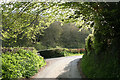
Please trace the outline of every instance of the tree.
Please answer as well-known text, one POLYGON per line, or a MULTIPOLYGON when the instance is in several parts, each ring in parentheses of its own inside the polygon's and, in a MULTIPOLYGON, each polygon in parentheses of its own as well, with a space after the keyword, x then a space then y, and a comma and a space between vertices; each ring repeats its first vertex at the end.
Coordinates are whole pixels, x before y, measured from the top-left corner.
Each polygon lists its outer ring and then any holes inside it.
POLYGON ((41 42, 42 44, 43 45, 49 48, 52 47, 54 47, 55 49, 56 46, 68 48, 83 48, 85 43, 85 39, 88 35, 90 32, 85 32, 85 30, 84 30, 80 32, 79 33, 79 28, 78 28, 74 25, 70 23, 69 24, 65 24, 62 26, 61 27, 60 22, 55 22, 51 24, 49 28, 48 28, 44 31, 43 35, 39 36, 41 35, 37 35, 38 37, 37 36, 37 41, 41 42))
MULTIPOLYGON (((3 3, 2 6, 3 10, 2 14, 3 18, 3 29, 2 34, 4 42, 5 41, 13 42, 13 39, 15 43, 16 42, 18 38, 20 39, 24 37, 28 38, 26 39, 33 39, 31 40, 35 42, 35 35, 42 32, 45 26, 48 26, 56 20, 57 21, 59 21, 63 23, 66 22, 64 23, 72 22, 76 24, 76 26, 80 26, 78 27, 82 29, 84 28, 88 28, 86 29, 93 27, 94 31, 95 41, 95 46, 93 47, 97 47, 96 43, 100 42, 103 43, 102 45, 106 44, 106 46, 111 46, 110 45, 110 44, 108 45, 108 41, 112 42, 113 39, 120 35, 119 32, 119 12, 119 7, 120 3, 102 3, 96 2, 98 3, 94 3, 86 2, 88 3, 76 2, 57 3, 43 2, 39 3, 33 2, 35 3, 25 2, 17 2, 13 3, 11 2, 9 3, 3 3), (109 16, 110 12, 113 13, 114 16, 118 16, 117 17, 109 16), (21 35, 21 37, 19 37, 17 36, 21 35), (115 6, 114 8, 112 7, 115 6), (41 16, 43 17, 40 17, 41 16), (97 37, 98 36, 100 37, 97 37), (101 37, 103 38, 100 38, 101 37)), ((103 48, 101 45, 101 49, 103 48)), ((107 48, 105 47, 104 47, 105 49, 107 48)))
POLYGON ((38 39, 40 39, 40 43, 41 41, 43 45, 49 47, 47 48, 52 47, 60 46, 60 39, 62 31, 62 29, 59 22, 54 22, 56 23, 52 23, 49 27, 50 28, 48 28, 44 31, 44 35, 43 35, 38 39))
POLYGON ((3 10, 2 13, 2 27, 3 25, 2 36, 3 42, 7 43, 8 45, 6 46, 12 46, 12 44, 16 44, 16 42, 20 41, 22 39, 27 38, 25 39, 30 40, 34 42, 35 42, 35 35, 37 34, 41 34, 46 27, 50 25, 51 21, 46 18, 45 20, 45 17, 39 17, 42 16, 42 12, 51 6, 53 5, 46 6, 48 5, 44 5, 45 4, 43 3, 39 3, 23 2, 10 2, 8 3, 2 3, 1 5, 3 10), (39 5, 42 4, 43 4, 43 5, 39 5))
MULTIPOLYGON (((3 10, 2 14, 3 18, 3 29, 2 33, 3 39, 7 41, 11 39, 17 39, 19 34, 27 38, 27 39, 35 39, 32 41, 36 41, 35 37, 37 33, 38 32, 42 33, 41 32, 44 28, 44 26, 48 26, 55 21, 60 21, 62 26, 64 22, 65 23, 71 23, 71 22, 77 26, 79 26, 80 30, 85 29, 93 28, 92 37, 88 38, 89 42, 88 43, 93 46, 89 46, 91 47, 89 48, 93 50, 89 50, 90 55, 84 55, 89 57, 91 55, 95 55, 94 56, 92 60, 96 61, 96 58, 98 61, 102 60, 106 60, 108 59, 103 56, 107 54, 111 60, 111 56, 109 56, 109 54, 114 56, 114 59, 112 64, 111 62, 111 66, 114 62, 116 64, 112 70, 110 66, 110 69, 107 71, 111 71, 112 74, 109 74, 108 77, 115 77, 120 78, 120 71, 119 66, 120 58, 120 46, 119 48, 120 40, 120 14, 120 2, 112 2, 114 3, 105 2, 99 3, 101 2, 96 2, 92 3, 88 2, 67 2, 63 3, 59 2, 58 3, 50 2, 43 2, 39 3, 33 2, 35 3, 27 2, 17 2, 13 3, 9 2, 11 3, 3 3, 2 6, 3 10), (37 18, 41 16, 43 16, 41 18, 37 18), (102 55, 102 57, 99 56, 102 55), (38 22, 35 21, 37 20, 38 22)), ((97 63, 98 68, 100 68, 100 65, 97 63)), ((103 67, 106 66, 105 63, 103 67)), ((95 77, 95 75, 91 75, 94 77, 95 77)), ((13 42, 12 40, 9 42, 13 42)), ((92 69, 92 66, 90 66, 91 67, 92 69)))

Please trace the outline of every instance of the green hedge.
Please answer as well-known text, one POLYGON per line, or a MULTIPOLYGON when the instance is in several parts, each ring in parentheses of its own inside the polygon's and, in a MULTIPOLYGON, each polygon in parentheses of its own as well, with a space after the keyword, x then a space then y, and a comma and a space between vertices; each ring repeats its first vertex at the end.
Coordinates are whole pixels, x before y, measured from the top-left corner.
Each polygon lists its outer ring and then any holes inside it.
POLYGON ((45 58, 48 58, 61 57, 65 55, 60 53, 65 50, 61 49, 49 49, 47 50, 40 51, 37 53, 41 53, 39 54, 45 58))
POLYGON ((38 69, 45 65, 46 63, 43 58, 43 57, 38 56, 38 55, 31 52, 32 51, 28 51, 21 49, 19 50, 15 53, 10 52, 8 51, 4 53, 2 53, 2 78, 4 79, 19 78, 30 78, 28 77, 35 75, 33 74, 37 73, 38 69))
POLYGON ((87 78, 114 78, 112 79, 120 78, 120 64, 119 62, 120 58, 119 53, 120 53, 119 49, 120 50, 119 46, 120 42, 117 38, 113 39, 112 44, 111 42, 111 46, 110 44, 109 47, 106 47, 105 43, 106 42, 100 42, 99 39, 101 38, 97 38, 100 36, 96 36, 95 38, 95 35, 89 35, 87 39, 86 40, 86 47, 87 53, 83 56, 81 65, 82 71, 86 77, 87 78), (106 48, 106 49, 105 51, 105 46, 106 48))
POLYGON ((37 50, 33 47, 13 47, 15 48, 11 47, 2 47, 2 52, 4 53, 8 51, 9 52, 15 53, 16 52, 20 50, 21 49, 22 49, 33 52, 33 53, 37 53, 37 50))
POLYGON ((120 65, 118 61, 117 55, 115 54, 108 54, 100 55, 99 57, 96 55, 92 54, 88 56, 86 55, 83 56, 81 65, 82 71, 86 77, 87 78, 120 78, 120 65))
POLYGON ((2 79, 2 57, 0 53, 0 80, 2 79))
POLYGON ((83 48, 79 48, 77 49, 68 49, 67 52, 73 53, 77 54, 75 53, 85 53, 85 49, 83 48))
MULTIPOLYGON (((73 55, 79 55, 84 53, 82 53, 82 51, 81 51, 81 53, 76 52, 78 49, 73 49, 73 50, 65 49, 65 48, 55 48, 55 49, 48 49, 48 50, 43 50, 38 52, 38 53, 40 53, 41 56, 43 56, 44 58, 54 58, 54 57, 73 56, 73 55)), ((82 50, 82 49, 81 50, 82 50)))
POLYGON ((85 54, 83 53, 75 53, 66 51, 63 51, 59 53, 62 54, 65 56, 77 56, 85 54))

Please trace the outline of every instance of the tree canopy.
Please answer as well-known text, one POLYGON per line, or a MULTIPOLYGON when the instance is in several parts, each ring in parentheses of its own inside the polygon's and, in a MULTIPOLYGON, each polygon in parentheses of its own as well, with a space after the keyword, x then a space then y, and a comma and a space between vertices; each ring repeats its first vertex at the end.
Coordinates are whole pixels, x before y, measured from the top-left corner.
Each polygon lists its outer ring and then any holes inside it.
POLYGON ((83 62, 84 72, 89 76, 86 77, 91 77, 95 78, 97 75, 97 78, 102 77, 114 78, 115 77, 120 78, 120 45, 119 47, 120 41, 120 9, 120 2, 70 2, 62 2, 58 1, 60 2, 15 2, 3 3, 1 4, 2 10, 2 23, 3 28, 2 33, 3 41, 7 44, 11 45, 11 43, 15 43, 24 39, 36 42, 36 38, 38 34, 44 33, 44 29, 48 28, 50 24, 56 21, 60 21, 62 26, 65 23, 72 23, 79 27, 81 32, 82 28, 87 29, 91 28, 93 29, 92 34, 90 34, 86 40, 86 54, 84 55, 83 62), (102 61, 104 62, 102 64, 101 60, 102 61), (97 70, 99 71, 97 73, 96 69, 97 70), (94 63, 94 67, 93 69, 93 65, 94 63), (85 72, 85 71, 87 71, 89 72, 85 72), (108 63, 107 65, 105 64, 108 63))
MULTIPOLYGON (((62 22, 76 22, 76 24, 80 24, 81 25, 85 22, 82 19, 85 17, 79 17, 75 19, 71 17, 75 17, 77 16, 72 16, 78 12, 79 14, 79 11, 75 11, 76 6, 75 4, 77 3, 57 3, 41 2, 40 3, 34 2, 10 2, 8 3, 3 3, 1 4, 2 10, 2 22, 3 28, 2 32, 3 40, 10 42, 15 42, 18 40, 16 39, 21 39, 25 37, 25 38, 30 39, 34 39, 35 41, 35 35, 37 34, 41 34, 42 31, 52 23, 55 21, 61 21, 62 19, 62 22), (67 7, 71 5, 73 5, 74 9, 67 7), (80 21, 81 20, 83 21, 80 21)), ((81 4, 80 2, 79 4, 81 4)))
POLYGON ((57 46, 65 48, 84 48, 85 46, 85 39, 91 32, 91 30, 85 30, 79 31, 79 27, 78 29, 74 24, 71 23, 65 24, 62 26, 61 27, 60 22, 56 22, 52 23, 46 30, 45 29, 43 35, 38 35, 37 41, 41 42, 42 44, 43 45, 47 47, 48 48, 52 47, 55 48, 57 46))
POLYGON ((37 34, 41 34, 45 28, 46 28, 52 23, 55 21, 60 21, 62 26, 64 22, 65 23, 75 23, 80 29, 80 30, 84 28, 89 29, 87 28, 92 28, 94 29, 94 33, 96 33, 96 32, 104 35, 102 39, 104 40, 102 41, 107 41, 107 40, 119 35, 119 13, 120 13, 119 8, 120 3, 115 2, 113 3, 105 2, 99 3, 101 2, 93 2, 95 3, 87 2, 63 2, 65 3, 59 2, 10 2, 8 3, 2 3, 1 5, 3 10, 2 11, 2 20, 3 28, 2 32, 3 40, 10 43, 12 42, 16 42, 19 38, 19 40, 25 37, 25 38, 30 39, 35 42, 35 38, 37 34), (109 15, 112 13, 114 15, 109 15))

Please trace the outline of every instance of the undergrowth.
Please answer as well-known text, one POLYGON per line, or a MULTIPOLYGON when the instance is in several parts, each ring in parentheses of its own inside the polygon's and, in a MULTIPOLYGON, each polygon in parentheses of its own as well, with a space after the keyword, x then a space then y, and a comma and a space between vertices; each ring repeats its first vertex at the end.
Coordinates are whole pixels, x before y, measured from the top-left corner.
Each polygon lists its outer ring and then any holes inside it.
POLYGON ((92 54, 88 56, 86 55, 83 56, 81 65, 82 69, 82 70, 84 74, 87 78, 120 78, 120 69, 118 61, 117 55, 113 54, 104 54, 104 57, 103 55, 99 55, 99 58, 98 55, 97 55, 92 54))
POLYGON ((34 75, 34 74, 38 72, 38 69, 45 65, 46 65, 46 63, 43 58, 44 57, 41 57, 36 54, 31 52, 32 51, 28 51, 21 49, 19 50, 15 53, 9 52, 2 53, 2 79, 6 79, 19 78, 29 78, 29 77, 34 75))
POLYGON ((61 54, 63 54, 65 56, 77 56, 85 54, 83 53, 75 53, 64 51, 62 51, 61 54))

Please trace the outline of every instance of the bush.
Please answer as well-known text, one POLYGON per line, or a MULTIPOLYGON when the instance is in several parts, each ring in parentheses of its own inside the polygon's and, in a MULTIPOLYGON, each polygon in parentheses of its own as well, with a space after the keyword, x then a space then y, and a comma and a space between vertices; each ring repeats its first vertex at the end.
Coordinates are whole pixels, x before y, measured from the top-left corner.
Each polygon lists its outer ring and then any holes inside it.
POLYGON ((87 54, 86 54, 83 56, 81 65, 82 71, 87 78, 120 78, 120 62, 119 64, 120 56, 119 57, 120 50, 119 52, 120 48, 119 46, 120 42, 118 38, 114 38, 110 43, 110 45, 108 41, 107 43, 106 40, 99 38, 101 37, 97 34, 94 34, 94 37, 93 35, 89 35, 87 39, 86 40, 86 46, 87 54))
POLYGON ((0 53, 0 80, 2 79, 2 57, 0 53))
POLYGON ((59 54, 63 54, 65 56, 77 56, 85 54, 83 53, 74 53, 66 51, 63 51, 59 54))
POLYGON ((75 51, 73 49, 74 52, 71 52, 69 49, 63 48, 55 48, 53 49, 44 50, 37 52, 41 54, 40 55, 44 57, 45 58, 52 58, 57 57, 70 56, 83 54, 84 52, 82 50, 84 49, 80 49, 81 50, 81 53, 75 52, 77 50, 79 49, 77 49, 75 51), (83 53, 82 54, 82 52, 83 52, 83 53))
POLYGON ((32 46, 36 47, 34 48, 38 50, 46 49, 46 46, 44 46, 39 42, 38 42, 32 46))
POLYGON ((94 37, 93 34, 89 34, 89 35, 86 39, 86 43, 85 41, 86 44, 85 45, 87 52, 86 54, 89 55, 92 53, 93 53, 93 48, 94 50, 93 45, 93 41, 94 37))
POLYGON ((66 50, 71 53, 76 53, 74 54, 79 53, 85 53, 85 49, 83 48, 79 48, 81 49, 72 49, 66 50))
POLYGON ((115 54, 104 54, 104 57, 103 55, 99 56, 92 54, 88 56, 86 55, 83 56, 81 65, 82 71, 86 77, 87 78, 120 78, 120 66, 119 68, 120 65, 118 61, 117 55, 115 54))
POLYGON ((22 49, 33 52, 33 53, 37 53, 37 50, 33 47, 13 47, 15 48, 11 47, 2 47, 2 52, 4 53, 8 51, 9 52, 15 53, 21 49, 22 49))
POLYGON ((59 49, 55 48, 57 49, 51 49, 40 51, 37 53, 41 53, 39 54, 45 58, 48 58, 61 57, 65 55, 61 54, 61 51, 63 51, 63 49, 59 49))
POLYGON ((32 51, 28 51, 21 49, 15 52, 16 53, 8 52, 8 51, 4 53, 2 53, 2 78, 5 79, 20 78, 28 78, 36 73, 38 70, 40 68, 46 64, 43 58, 43 57, 38 56, 38 55, 31 52, 32 51))

